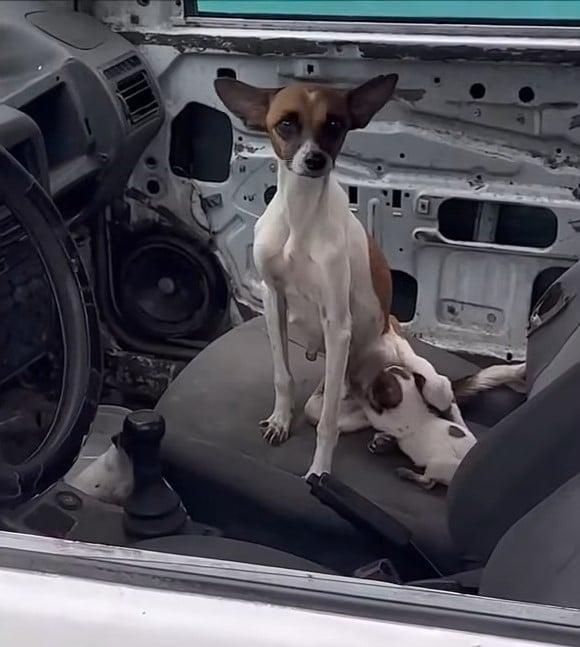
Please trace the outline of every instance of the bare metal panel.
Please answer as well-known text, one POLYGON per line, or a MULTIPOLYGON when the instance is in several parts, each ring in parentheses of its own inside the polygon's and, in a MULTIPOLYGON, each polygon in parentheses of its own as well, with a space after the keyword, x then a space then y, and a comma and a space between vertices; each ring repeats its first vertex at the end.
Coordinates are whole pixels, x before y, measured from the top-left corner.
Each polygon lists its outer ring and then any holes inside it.
POLYGON ((131 180, 134 219, 155 217, 159 210, 171 212, 199 235, 213 239, 239 301, 259 310, 260 304, 251 252, 253 225, 265 208, 268 189, 276 184, 276 164, 268 140, 234 121, 231 172, 226 182, 209 182, 176 175, 170 168, 171 121, 191 102, 223 110, 212 86, 219 70, 252 84, 274 87, 304 79, 350 87, 378 74, 397 72, 400 79, 396 97, 364 131, 350 134, 336 168, 342 183, 350 189, 353 210, 380 243, 392 267, 417 280, 417 302, 409 328, 426 340, 446 348, 516 359, 523 357, 532 296, 543 286, 542 278, 567 267, 580 256, 580 129, 580 32, 573 28, 524 28, 396 25, 264 23, 203 19, 185 23, 174 3, 151 3, 146 8, 132 2, 105 2, 94 1, 91 11, 136 44, 160 78, 169 119, 143 157, 131 180), (152 196, 146 189, 152 177, 160 190, 152 196), (153 171, 146 159, 160 160, 153 171))

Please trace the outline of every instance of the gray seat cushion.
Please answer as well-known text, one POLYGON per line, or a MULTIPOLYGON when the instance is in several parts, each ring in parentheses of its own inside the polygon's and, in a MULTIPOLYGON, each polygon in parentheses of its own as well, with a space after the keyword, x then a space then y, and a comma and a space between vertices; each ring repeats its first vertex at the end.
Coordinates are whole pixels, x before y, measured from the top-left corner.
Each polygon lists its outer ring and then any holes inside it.
MULTIPOLYGON (((203 521, 216 523, 215 514, 200 500, 199 489, 187 487, 195 474, 199 479, 202 472, 207 488, 213 473, 220 472, 220 479, 229 481, 228 495, 248 505, 249 498, 265 515, 261 524, 281 517, 283 509, 298 522, 316 529, 323 534, 332 526, 339 535, 346 529, 318 506, 299 477, 305 473, 313 454, 315 443, 315 430, 305 421, 302 410, 305 402, 316 386, 323 372, 323 361, 307 362, 303 348, 291 342, 290 360, 296 383, 298 411, 290 439, 280 447, 272 447, 262 440, 258 422, 270 413, 273 405, 272 361, 265 323, 262 318, 257 318, 231 331, 204 350, 177 378, 160 401, 156 409, 166 417, 168 430, 164 445, 164 453, 169 469, 180 484, 180 494, 194 506, 199 514, 215 517, 203 521), (212 447, 223 450, 223 459, 210 454, 212 447)), ((445 571, 456 571, 460 566, 450 540, 447 525, 446 491, 442 487, 428 493, 416 485, 399 479, 395 472, 396 467, 409 464, 405 456, 398 452, 385 456, 369 454, 366 446, 372 435, 371 430, 341 436, 335 456, 334 475, 391 514, 410 529, 416 542, 445 571)), ((413 343, 443 373, 454 379, 475 372, 476 366, 449 353, 418 342, 413 343)), ((254 536, 244 536, 243 523, 232 524, 237 538, 255 540, 254 536)), ((275 547, 299 554, 291 542, 275 547)), ((472 425, 477 435, 485 428, 480 425, 472 425)), ((336 563, 325 563, 336 570, 336 563)), ((276 539, 273 532, 267 540, 276 539)))

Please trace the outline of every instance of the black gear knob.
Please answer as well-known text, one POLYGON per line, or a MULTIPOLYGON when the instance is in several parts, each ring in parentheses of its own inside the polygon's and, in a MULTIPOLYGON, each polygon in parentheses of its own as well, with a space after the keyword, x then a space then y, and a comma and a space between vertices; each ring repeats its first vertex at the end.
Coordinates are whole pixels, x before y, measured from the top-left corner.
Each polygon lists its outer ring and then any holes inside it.
POLYGON ((123 426, 123 433, 139 438, 139 442, 147 442, 159 446, 161 441, 165 434, 165 419, 153 410, 139 410, 131 413, 126 416, 123 426))
POLYGON ((165 434, 165 421, 162 416, 151 410, 139 410, 128 414, 124 420, 123 429, 114 442, 124 450, 132 460, 135 480, 151 479, 155 476, 160 478, 162 472, 160 454, 161 442, 165 434))
POLYGON ((133 463, 134 483, 133 492, 125 503, 124 525, 128 532, 140 538, 156 537, 177 533, 188 519, 180 498, 163 478, 160 451, 161 441, 165 433, 165 419, 152 410, 140 410, 127 415, 122 430, 117 439, 117 443, 128 455, 133 463))

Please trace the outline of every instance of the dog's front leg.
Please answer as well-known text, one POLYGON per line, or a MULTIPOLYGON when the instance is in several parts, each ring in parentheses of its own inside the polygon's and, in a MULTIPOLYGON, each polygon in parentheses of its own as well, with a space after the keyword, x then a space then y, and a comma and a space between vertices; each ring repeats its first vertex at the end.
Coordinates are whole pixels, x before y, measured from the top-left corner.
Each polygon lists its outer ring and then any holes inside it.
POLYGON ((425 401, 453 422, 465 428, 466 424, 456 402, 451 382, 447 377, 437 373, 431 363, 415 353, 409 343, 398 335, 396 341, 398 354, 403 364, 413 373, 421 376, 420 384, 417 385, 420 390, 425 401))
POLYGON ((352 330, 348 292, 348 268, 345 276, 335 275, 331 285, 325 286, 330 293, 327 303, 321 306, 321 317, 326 351, 324 389, 322 411, 317 427, 316 449, 312 463, 306 475, 323 473, 331 471, 332 458, 339 434, 338 421, 342 391, 347 366, 352 330))
POLYGON ((288 345, 287 306, 284 291, 276 286, 265 284, 264 301, 264 308, 273 361, 274 373, 275 399, 274 409, 269 418, 260 422, 260 426, 263 430, 263 436, 266 441, 272 444, 280 444, 286 441, 289 435, 290 427, 294 405, 294 388, 293 379, 289 368, 288 345))

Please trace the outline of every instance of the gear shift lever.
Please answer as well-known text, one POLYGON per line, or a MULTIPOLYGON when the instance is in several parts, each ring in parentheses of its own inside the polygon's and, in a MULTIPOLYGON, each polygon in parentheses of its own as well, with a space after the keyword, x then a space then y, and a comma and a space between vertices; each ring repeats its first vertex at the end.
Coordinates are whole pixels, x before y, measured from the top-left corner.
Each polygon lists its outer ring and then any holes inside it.
POLYGON ((134 490, 125 503, 123 521, 126 532, 139 538, 150 538, 176 534, 181 530, 187 519, 187 514, 180 498, 163 478, 160 454, 160 444, 165 432, 165 419, 154 411, 140 410, 128 414, 124 422, 123 429, 117 440, 119 444, 127 453, 132 460, 134 476, 134 490))

